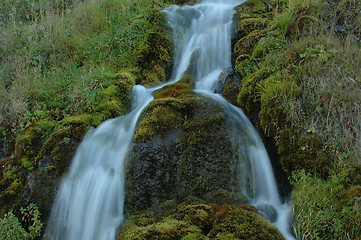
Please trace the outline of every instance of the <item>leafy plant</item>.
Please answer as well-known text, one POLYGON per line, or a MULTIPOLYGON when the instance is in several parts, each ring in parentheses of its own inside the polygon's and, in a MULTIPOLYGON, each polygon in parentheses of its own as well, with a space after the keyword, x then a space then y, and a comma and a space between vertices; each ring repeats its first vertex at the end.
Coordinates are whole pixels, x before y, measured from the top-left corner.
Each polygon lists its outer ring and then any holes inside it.
POLYGON ((15 239, 20 240, 25 239, 23 240, 33 239, 36 237, 40 236, 43 225, 40 219, 40 213, 37 206, 32 203, 25 208, 20 209, 23 218, 20 223, 19 220, 11 211, 5 214, 4 218, 0 219, 0 240, 13 240, 15 239))

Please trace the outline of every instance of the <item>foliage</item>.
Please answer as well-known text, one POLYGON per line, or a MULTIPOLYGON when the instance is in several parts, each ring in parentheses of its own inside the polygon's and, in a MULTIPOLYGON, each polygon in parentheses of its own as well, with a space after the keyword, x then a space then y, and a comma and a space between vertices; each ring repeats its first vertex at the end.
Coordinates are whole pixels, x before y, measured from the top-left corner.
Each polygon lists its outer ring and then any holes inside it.
POLYGON ((30 205, 25 208, 20 209, 22 216, 21 223, 19 220, 11 211, 5 214, 4 218, 0 219, 0 240, 10 240, 15 239, 19 240, 24 239, 33 239, 39 236, 42 230, 43 224, 40 220, 40 212, 35 204, 31 203, 30 205))
POLYGON ((292 183, 294 187, 292 198, 294 206, 294 213, 295 219, 294 228, 297 239, 358 239, 361 235, 361 190, 360 186, 356 186, 350 185, 349 173, 345 171, 333 176, 333 178, 326 181, 310 175, 301 170, 293 174, 292 183))
POLYGON ((361 118, 361 86, 359 80, 361 75, 360 28, 360 1, 341 1, 275 0, 267 2, 260 0, 246 1, 238 7, 236 22, 239 31, 234 46, 234 59, 236 72, 243 78, 238 97, 238 104, 252 116, 257 115, 259 120, 255 122, 258 128, 275 140, 282 165, 289 176, 294 176, 293 181, 294 190, 292 195, 295 209, 295 220, 294 227, 298 239, 360 239, 359 205, 360 201, 359 194, 361 183, 350 179, 360 179, 359 174, 348 174, 358 170, 361 163, 361 118), (259 37, 255 32, 266 32, 259 37))
POLYGON ((130 93, 135 83, 145 83, 147 78, 149 84, 166 80, 167 70, 171 67, 172 47, 169 30, 166 26, 166 20, 160 9, 176 2, 172 0, 137 1, 133 0, 49 0, 10 0, 0 2, 0 157, 4 164, 0 172, 0 205, 3 213, 18 207, 30 194, 45 216, 50 209, 55 184, 68 168, 77 147, 85 133, 91 128, 110 118, 118 117, 128 112, 131 104, 130 93), (148 66, 144 72, 141 64, 148 66), (47 187, 36 186, 47 183, 47 187))
POLYGON ((142 79, 144 75, 156 73, 162 75, 158 81, 164 81, 166 76, 165 70, 171 59, 171 44, 165 28, 164 16, 158 10, 174 2, 158 0, 154 1, 79 0, 51 1, 37 0, 33 1, 19 0, 1 2, 0 21, 0 129, 2 138, 11 146, 6 154, 11 155, 15 140, 15 136, 32 124, 40 120, 53 120, 58 121, 68 116, 93 112, 97 111, 96 106, 104 90, 113 84, 111 77, 123 68, 131 69, 138 79, 142 79), (148 61, 148 67, 146 72, 140 72, 138 63, 148 61), (157 46, 158 49, 151 50, 149 46, 157 46))

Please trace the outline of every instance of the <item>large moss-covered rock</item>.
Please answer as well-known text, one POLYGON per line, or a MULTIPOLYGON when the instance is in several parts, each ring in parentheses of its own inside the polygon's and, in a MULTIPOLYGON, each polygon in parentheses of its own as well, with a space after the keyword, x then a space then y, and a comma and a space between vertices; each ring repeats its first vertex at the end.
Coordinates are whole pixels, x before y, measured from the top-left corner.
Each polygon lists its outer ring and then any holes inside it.
POLYGON ((285 239, 275 226, 273 226, 260 215, 255 207, 248 205, 236 205, 207 203, 195 199, 188 200, 178 205, 161 204, 162 209, 161 214, 151 211, 131 216, 130 220, 128 221, 118 235, 118 240, 153 239, 180 239, 184 240, 193 239, 202 239, 206 240, 211 239, 231 239, 235 240, 242 239, 277 239, 285 239))
POLYGON ((190 77, 186 77, 179 82, 165 87, 155 93, 155 98, 143 112, 134 135, 134 144, 126 168, 126 208, 132 210, 142 210, 168 199, 182 199, 187 196, 192 195, 200 197, 219 189, 225 189, 231 191, 236 188, 236 179, 233 167, 235 163, 231 147, 231 141, 227 133, 228 120, 220 104, 206 97, 195 94, 191 89, 193 83, 190 77))

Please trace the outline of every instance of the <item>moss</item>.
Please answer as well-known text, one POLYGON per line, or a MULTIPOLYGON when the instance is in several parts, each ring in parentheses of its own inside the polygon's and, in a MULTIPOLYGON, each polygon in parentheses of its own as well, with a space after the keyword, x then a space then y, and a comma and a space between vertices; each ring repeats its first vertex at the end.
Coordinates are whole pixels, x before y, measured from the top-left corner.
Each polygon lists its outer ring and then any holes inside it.
POLYGON ((208 237, 216 239, 222 239, 218 236, 230 236, 239 239, 284 239, 283 235, 279 233, 277 227, 273 226, 258 214, 257 210, 255 207, 247 205, 242 205, 240 206, 224 206, 217 210, 215 216, 216 216, 214 225, 211 231, 209 232, 208 237))
POLYGON ((212 224, 211 221, 210 215, 214 214, 213 213, 213 210, 209 205, 203 204, 190 205, 180 204, 173 215, 171 216, 175 218, 175 219, 185 221, 191 224, 192 225, 196 226, 204 232, 208 231, 212 224))
POLYGON ((161 215, 154 215, 150 212, 144 213, 136 216, 132 216, 120 232, 117 239, 183 239, 223 239, 284 239, 277 229, 259 215, 255 207, 248 205, 240 205, 240 206, 224 204, 220 205, 216 204, 202 204, 190 201, 187 201, 180 204, 170 212, 165 212, 161 215))
POLYGON ((130 98, 130 94, 131 90, 135 83, 135 76, 129 72, 124 71, 119 73, 112 77, 113 85, 110 86, 103 91, 98 100, 96 111, 98 114, 94 116, 94 121, 95 125, 99 125, 103 121, 108 120, 106 119, 118 117, 128 112, 131 106, 130 98))
POLYGON ((222 95, 227 101, 236 106, 238 105, 237 102, 237 97, 241 89, 240 84, 233 81, 231 82, 229 82, 225 87, 222 92, 222 95))
POLYGON ((327 178, 332 162, 332 158, 327 150, 323 140, 318 136, 314 134, 301 129, 299 129, 295 128, 287 129, 280 135, 278 151, 280 156, 280 160, 282 165, 286 172, 290 175, 293 171, 302 169, 323 178, 327 178))
POLYGON ((249 0, 238 6, 238 7, 240 11, 249 12, 264 13, 268 11, 270 11, 270 6, 266 0, 249 0))
POLYGON ((260 39, 266 35, 266 31, 262 30, 255 30, 253 31, 238 41, 237 42, 234 47, 234 54, 237 56, 244 54, 250 54, 253 50, 253 49, 257 44, 260 39))
POLYGON ((138 226, 135 224, 130 224, 127 226, 125 228, 118 237, 117 240, 138 240, 142 239, 167 240, 180 239, 184 236, 194 233, 199 233, 200 231, 196 226, 192 226, 188 223, 184 221, 180 221, 173 219, 164 219, 163 221, 152 224, 144 227, 142 226, 138 226))
POLYGON ((235 68, 238 74, 243 78, 244 78, 249 74, 256 71, 258 68, 255 61, 251 60, 249 55, 241 55, 237 57, 235 64, 235 68))
POLYGON ((177 83, 170 85, 168 85, 158 90, 154 94, 154 99, 145 109, 142 114, 141 120, 136 129, 133 139, 136 142, 144 142, 151 139, 152 137, 157 136, 163 137, 171 131, 179 129, 193 110, 193 104, 196 99, 194 92, 191 89, 191 85, 193 81, 189 76, 186 76, 177 83))
POLYGON ((25 130, 26 131, 17 138, 16 143, 15 155, 17 159, 21 159, 24 167, 31 171, 33 170, 36 163, 36 159, 35 159, 37 155, 40 150, 43 143, 48 137, 55 126, 54 122, 50 121, 39 121, 32 126, 25 130))
POLYGON ((138 127, 133 139, 137 142, 142 141, 142 142, 151 139, 153 136, 158 135, 162 137, 169 131, 178 129, 183 122, 184 118, 182 112, 176 110, 171 106, 157 106, 147 113, 146 117, 142 120, 138 127))
POLYGON ((11 176, 3 171, 0 180, 0 200, 1 212, 4 213, 13 210, 18 207, 21 202, 21 198, 26 188, 26 176, 24 172, 20 167, 18 162, 9 159, 5 164, 6 164, 11 172, 11 176))
POLYGON ((259 95, 257 92, 257 87, 260 82, 265 79, 270 75, 270 70, 267 68, 261 68, 254 73, 250 75, 247 76, 242 82, 242 88, 238 95, 237 101, 240 106, 244 109, 250 113, 254 113, 254 112, 258 113, 260 109, 260 100, 259 95))
POLYGON ((197 95, 183 82, 165 87, 155 94, 155 98, 143 112, 138 125, 133 139, 135 143, 128 163, 126 167, 127 208, 138 210, 143 210, 162 201, 172 198, 181 200, 190 195, 199 197, 220 189, 230 190, 235 175, 231 175, 233 160, 230 139, 228 138, 226 125, 227 119, 220 104, 208 98, 197 95))
POLYGON ((150 14, 146 16, 146 21, 148 21, 151 28, 147 34, 147 39, 145 43, 139 50, 137 62, 137 66, 142 70, 142 77, 139 84, 146 86, 150 86, 166 81, 170 73, 172 65, 173 47, 171 37, 171 30, 166 27, 166 22, 165 13, 161 11, 157 10, 152 10, 150 14))
POLYGON ((262 17, 262 16, 258 16, 256 17, 252 17, 244 18, 240 19, 242 20, 236 21, 237 29, 238 27, 237 31, 239 31, 241 35, 241 36, 245 36, 251 33, 252 31, 257 30, 261 30, 266 28, 269 22, 269 20, 262 17))

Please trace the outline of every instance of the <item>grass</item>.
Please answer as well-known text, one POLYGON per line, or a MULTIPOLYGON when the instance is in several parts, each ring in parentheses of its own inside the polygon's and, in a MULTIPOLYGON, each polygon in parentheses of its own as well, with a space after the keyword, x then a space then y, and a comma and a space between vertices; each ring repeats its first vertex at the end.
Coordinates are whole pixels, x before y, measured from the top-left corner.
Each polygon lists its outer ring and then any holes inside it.
MULTIPOLYGON (((107 119, 117 117, 129 111, 131 100, 128 96, 133 85, 147 79, 149 83, 165 80, 167 64, 171 61, 172 44, 165 25, 165 19, 160 10, 169 5, 180 1, 166 0, 52 0, 11 0, 0 2, 0 159, 4 166, 0 171, 0 198, 1 206, 0 217, 12 210, 18 217, 19 209, 26 201, 21 197, 28 187, 27 174, 38 171, 48 179, 64 174, 79 142, 90 127, 95 127, 107 119), (53 164, 42 170, 38 168, 39 161, 49 156, 53 164), (156 75, 150 78, 141 67, 139 63, 148 63, 147 73, 156 75), (8 170, 5 166, 12 166, 8 170)), ((46 214, 50 211, 40 199, 36 204, 46 214)))
POLYGON ((74 0, 53 1, 37 0, 13 0, 1 2, 0 19, 0 124, 2 138, 9 142, 13 142, 15 135, 27 127, 40 119, 53 120, 60 120, 65 117, 76 114, 91 113, 95 111, 97 100, 105 88, 113 84, 110 77, 124 68, 133 69, 136 75, 140 78, 137 64, 141 49, 148 37, 151 27, 147 18, 153 9, 159 9, 173 2, 166 3, 162 0, 146 1, 127 0, 123 1, 109 0, 90 0, 86 1, 74 0))
MULTIPOLYGON (((361 185, 359 169, 361 164, 361 86, 360 81, 361 71, 360 30, 361 32, 360 16, 361 2, 348 0, 341 1, 275 0, 268 3, 261 0, 254 1, 268 6, 268 8, 257 7, 258 11, 241 7, 239 27, 249 26, 248 22, 260 22, 260 18, 265 19, 263 26, 255 25, 246 30, 249 37, 256 31, 266 30, 267 34, 257 41, 241 55, 235 56, 237 72, 243 77, 241 90, 238 96, 238 104, 249 113, 259 117, 258 128, 275 140, 283 167, 290 176, 294 187, 292 196, 295 213, 295 221, 294 228, 297 239, 358 239, 360 235, 359 209, 360 195, 359 189, 361 185), (258 73, 268 68, 268 74, 263 76, 258 73), (348 174, 355 171, 357 174, 348 174)), ((248 36, 241 36, 240 43, 248 36)), ((235 52, 239 51, 236 43, 235 52)))

